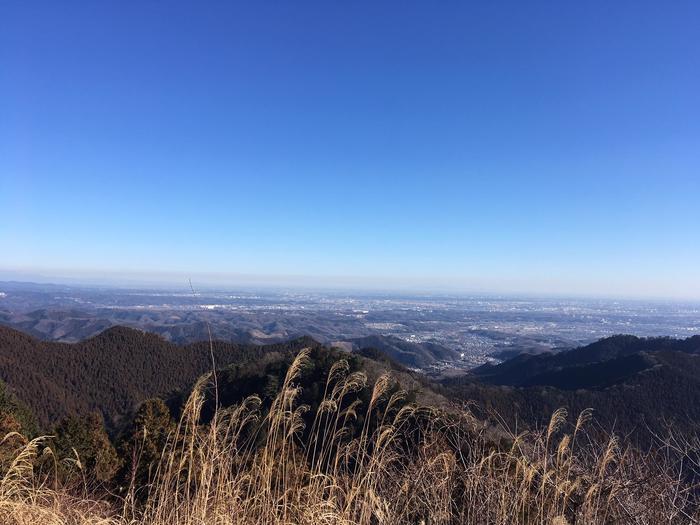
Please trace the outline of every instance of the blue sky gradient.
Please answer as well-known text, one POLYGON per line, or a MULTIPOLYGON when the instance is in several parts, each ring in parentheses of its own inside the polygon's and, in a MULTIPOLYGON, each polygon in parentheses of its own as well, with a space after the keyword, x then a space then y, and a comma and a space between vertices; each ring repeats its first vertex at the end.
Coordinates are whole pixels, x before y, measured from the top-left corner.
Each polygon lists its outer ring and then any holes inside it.
POLYGON ((472 290, 700 298, 700 2, 250 2, 18 2, 0 2, 0 271, 65 275, 197 275, 235 282, 238 276, 302 276, 318 282, 472 290))

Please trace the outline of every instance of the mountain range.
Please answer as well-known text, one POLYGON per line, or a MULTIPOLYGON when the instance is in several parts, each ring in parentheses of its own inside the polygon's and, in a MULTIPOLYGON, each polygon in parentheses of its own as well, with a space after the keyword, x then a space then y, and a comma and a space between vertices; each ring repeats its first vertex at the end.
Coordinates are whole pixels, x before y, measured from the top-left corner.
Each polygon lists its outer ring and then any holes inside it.
MULTIPOLYGON (((224 371, 249 363, 255 363, 253 375, 266 363, 291 361, 302 348, 320 349, 324 352, 335 352, 336 360, 338 352, 324 347, 310 337, 302 337, 281 343, 265 345, 238 344, 216 341, 177 345, 158 335, 126 327, 112 327, 91 338, 75 343, 60 343, 43 341, 17 330, 0 326, 0 382, 6 383, 14 394, 32 410, 40 427, 47 429, 65 417, 85 415, 96 412, 102 416, 108 430, 112 432, 119 429, 141 402, 153 397, 170 398, 187 391, 201 375, 214 369, 224 371)), ((385 354, 359 351, 356 355, 370 379, 375 379, 384 370, 390 369, 400 377, 405 387, 424 391, 434 404, 439 395, 425 388, 423 377, 410 372, 385 354)))
POLYGON ((356 338, 348 350, 327 348, 308 336, 270 345, 233 344, 219 341, 177 345, 155 334, 124 327, 111 327, 96 336, 77 343, 47 342, 8 327, 0 327, 0 379, 34 413, 40 428, 47 428, 68 416, 100 413, 110 433, 119 430, 142 401, 156 396, 165 399, 185 395, 197 378, 215 367, 230 378, 228 391, 231 403, 240 402, 238 384, 249 384, 251 393, 275 387, 264 368, 273 362, 289 362, 301 348, 313 348, 318 355, 333 360, 349 354, 370 377, 375 378, 383 371, 390 370, 408 390, 428 404, 446 406, 452 403, 470 403, 479 417, 486 420, 496 412, 501 423, 513 429, 545 425, 553 411, 563 406, 573 415, 591 407, 601 427, 637 437, 647 443, 651 432, 662 435, 670 424, 684 436, 697 435, 700 418, 700 336, 683 339, 614 336, 573 350, 534 355, 520 354, 497 365, 484 365, 460 376, 435 379, 409 369, 426 360, 451 358, 442 348, 381 337, 356 338))
POLYGON ((648 442, 652 434, 664 435, 671 429, 680 435, 697 437, 700 427, 700 335, 685 339, 661 338, 643 338, 627 335, 617 335, 568 351, 535 355, 522 354, 497 365, 484 365, 463 376, 443 380, 442 384, 450 392, 475 401, 487 410, 493 410, 512 427, 527 425, 547 425, 548 415, 561 406, 576 414, 587 408, 594 409, 597 422, 608 431, 612 430, 648 442))

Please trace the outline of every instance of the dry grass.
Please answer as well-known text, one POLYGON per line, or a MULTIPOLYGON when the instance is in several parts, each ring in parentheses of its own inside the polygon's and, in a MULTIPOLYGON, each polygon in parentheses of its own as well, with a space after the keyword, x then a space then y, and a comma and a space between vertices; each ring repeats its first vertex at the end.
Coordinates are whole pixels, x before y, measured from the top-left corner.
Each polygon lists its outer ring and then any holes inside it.
POLYGON ((394 392, 392 379, 385 374, 373 386, 369 405, 363 407, 352 401, 356 392, 367 387, 364 375, 349 372, 347 363, 338 361, 329 374, 324 397, 306 433, 302 417, 309 408, 298 405, 298 375, 309 355, 303 350, 294 362, 271 409, 262 416, 259 397, 250 397, 237 407, 218 410, 210 424, 199 424, 208 378, 202 379, 196 386, 148 487, 132 487, 124 498, 89 498, 86 491, 52 485, 50 478, 37 475, 34 466, 40 458, 55 460, 40 438, 22 446, 0 482, 0 524, 228 525, 233 524, 380 524, 435 524, 698 523, 696 488, 683 481, 681 456, 662 448, 645 455, 623 448, 614 436, 601 444, 586 432, 591 413, 585 412, 571 425, 564 410, 556 411, 544 432, 508 436, 497 445, 467 411, 447 416, 432 410, 403 404, 403 392, 394 392))

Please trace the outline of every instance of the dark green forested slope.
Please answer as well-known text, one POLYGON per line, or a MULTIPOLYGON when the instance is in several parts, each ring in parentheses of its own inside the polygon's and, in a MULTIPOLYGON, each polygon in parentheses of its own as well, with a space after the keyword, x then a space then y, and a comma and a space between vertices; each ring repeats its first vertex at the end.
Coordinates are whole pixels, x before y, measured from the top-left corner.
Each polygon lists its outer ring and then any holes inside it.
POLYGON ((627 375, 635 373, 642 369, 653 366, 653 362, 641 363, 645 355, 666 351, 687 354, 700 354, 700 336, 695 336, 685 339, 675 339, 667 337, 643 338, 627 335, 618 335, 602 339, 591 344, 568 351, 553 354, 549 353, 536 355, 522 354, 495 366, 485 365, 474 370, 473 374, 486 383, 516 386, 547 385, 565 389, 590 388, 616 383, 627 375))
MULTIPOLYGON (((16 330, 0 326, 0 377, 33 411, 40 425, 45 428, 66 416, 101 412, 109 429, 118 427, 121 419, 146 398, 165 395, 172 391, 188 388, 196 378, 213 368, 209 344, 205 342, 181 346, 168 342, 156 335, 121 327, 111 328, 97 336, 79 343, 70 344, 41 341, 16 330)), ((318 345, 310 338, 302 338, 291 342, 263 347, 213 342, 214 356, 217 367, 281 353, 292 354, 304 347, 318 345)))
POLYGON ((496 411, 512 428, 546 424, 552 411, 565 406, 574 415, 587 408, 593 408, 597 422, 605 429, 629 436, 642 443, 647 443, 651 437, 649 430, 662 436, 669 428, 679 435, 690 437, 700 435, 700 337, 696 336, 683 340, 667 338, 640 338, 632 336, 614 336, 577 349, 557 354, 518 356, 499 365, 481 367, 468 375, 443 381, 443 387, 453 396, 474 401, 484 409, 496 411))
MULTIPOLYGON (((312 406, 320 396, 321 379, 331 363, 342 356, 351 359, 355 369, 362 369, 372 382, 382 371, 391 370, 405 388, 418 396, 422 404, 445 405, 447 401, 475 401, 484 418, 492 408, 512 427, 545 425, 554 410, 563 406, 573 415, 586 408, 595 408, 596 420, 605 428, 649 440, 648 428, 662 434, 670 423, 677 432, 689 437, 700 433, 700 337, 678 340, 663 338, 645 339, 618 335, 565 353, 534 356, 519 356, 497 366, 483 367, 470 374, 436 383, 419 374, 410 372, 378 350, 365 349, 352 356, 323 348, 309 337, 265 347, 214 342, 214 359, 219 370, 220 400, 230 406, 252 393, 274 394, 290 361, 301 348, 312 347, 317 366, 303 392, 304 401, 312 406)), ((167 399, 175 412, 196 378, 212 369, 209 342, 181 346, 169 343, 158 336, 126 328, 112 328, 91 339, 76 344, 48 343, 11 329, 0 327, 0 379, 18 402, 29 407, 21 413, 34 413, 40 427, 47 430, 67 416, 84 416, 97 412, 103 416, 107 428, 113 435, 125 427, 139 404, 152 397, 167 399)), ((30 419, 22 416, 24 428, 30 419)), ((16 417, 7 424, 17 426, 16 417)))

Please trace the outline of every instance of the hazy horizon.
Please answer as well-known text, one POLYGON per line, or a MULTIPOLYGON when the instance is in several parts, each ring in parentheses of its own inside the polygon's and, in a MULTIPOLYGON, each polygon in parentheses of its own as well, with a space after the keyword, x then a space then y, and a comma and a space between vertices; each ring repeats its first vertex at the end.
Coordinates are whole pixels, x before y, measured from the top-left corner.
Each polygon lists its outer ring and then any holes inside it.
POLYGON ((321 293, 373 294, 422 295, 474 297, 482 296, 487 297, 561 299, 653 301, 700 304, 700 294, 668 294, 668 287, 659 288, 660 293, 625 293, 614 288, 562 289, 552 285, 533 288, 531 282, 518 284, 513 281, 500 282, 484 280, 439 280, 424 278, 399 279, 387 277, 282 275, 264 275, 225 273, 209 274, 178 272, 147 272, 89 271, 84 269, 68 271, 52 271, 10 270, 0 267, 0 282, 11 282, 84 287, 105 287, 142 289, 183 290, 190 293, 190 280, 196 292, 245 290, 250 291, 311 291, 321 293))
POLYGON ((184 2, 69 5, 43 2, 4 4, 0 9, 0 74, 12 82, 0 82, 0 270, 68 278, 154 281, 271 282, 504 293, 700 299, 700 258, 700 39, 696 38, 700 4, 604 3, 577 5, 514 2, 497 6, 445 2, 441 6, 387 2, 221 5, 203 10, 184 2))

